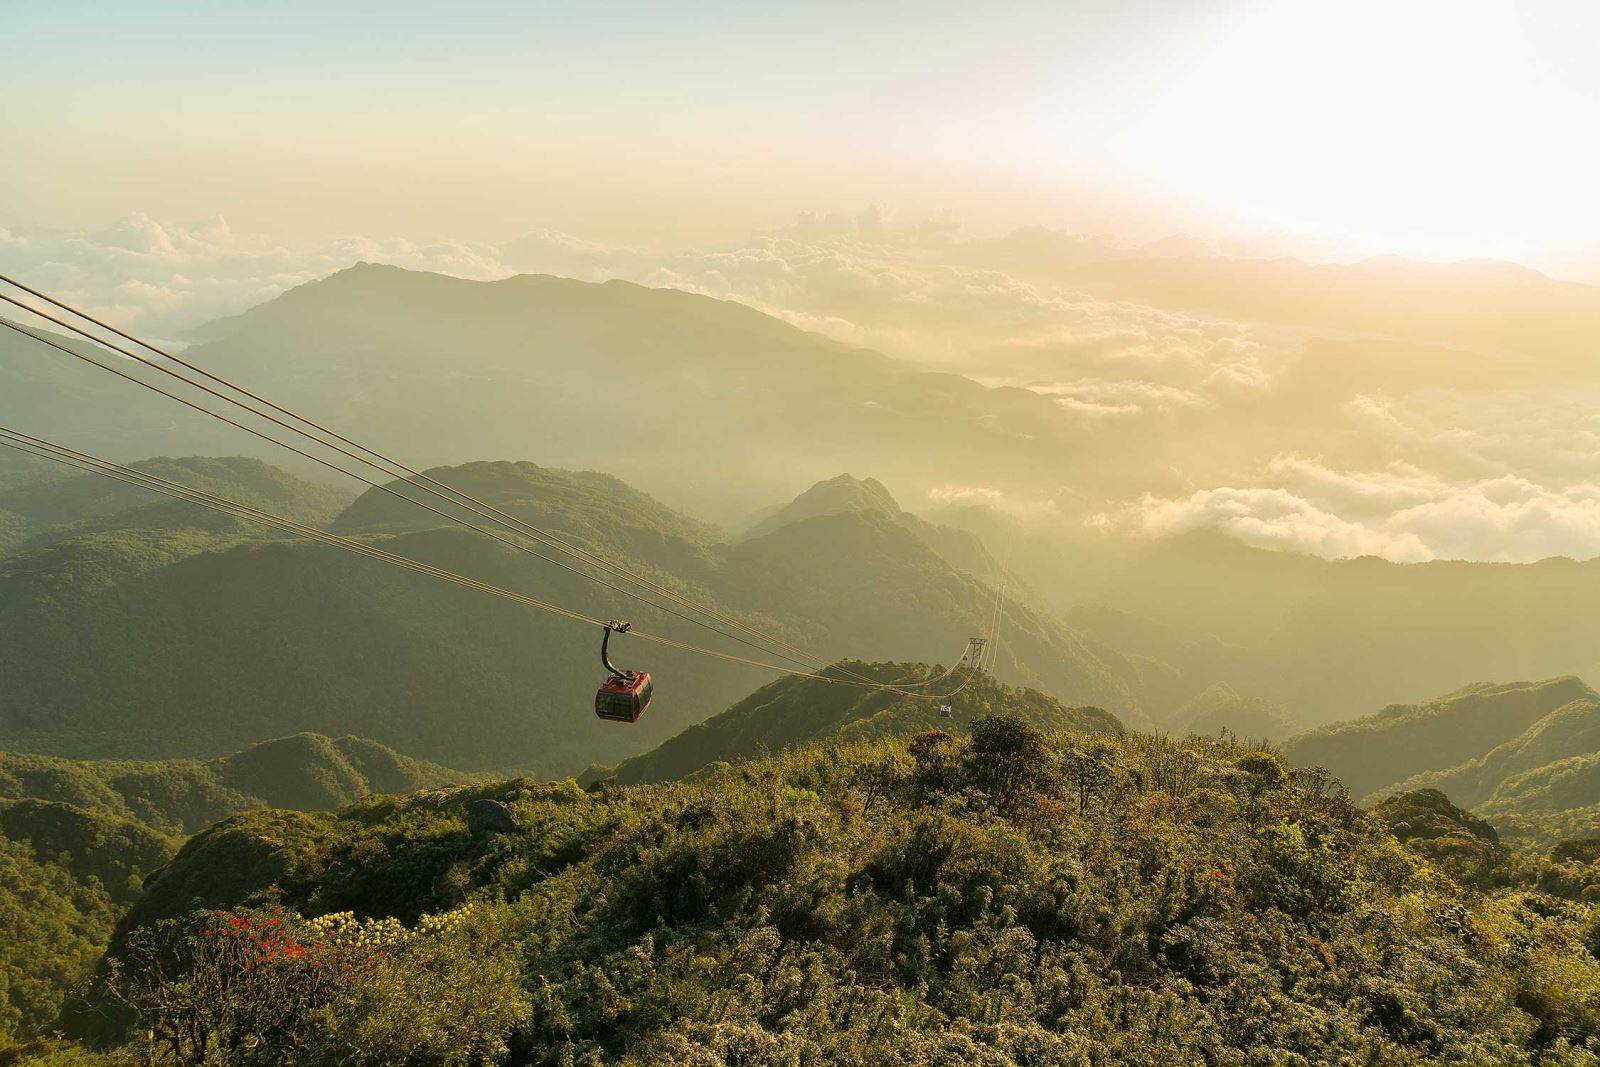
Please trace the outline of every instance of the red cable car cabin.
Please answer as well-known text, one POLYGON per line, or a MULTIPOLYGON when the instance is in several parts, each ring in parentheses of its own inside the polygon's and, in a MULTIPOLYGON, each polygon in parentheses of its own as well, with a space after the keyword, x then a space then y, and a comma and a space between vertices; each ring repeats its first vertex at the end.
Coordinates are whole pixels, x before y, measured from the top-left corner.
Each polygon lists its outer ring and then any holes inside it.
POLYGON ((614 633, 625 633, 631 627, 628 622, 613 621, 606 624, 601 653, 602 662, 609 675, 596 692, 595 701, 595 714, 601 719, 618 722, 635 723, 647 708, 652 698, 653 684, 649 672, 625 671, 617 668, 609 661, 608 650, 609 638, 614 633))
POLYGON ((650 703, 653 691, 653 684, 649 672, 626 671, 610 676, 597 690, 595 698, 595 712, 598 717, 610 721, 632 723, 636 722, 650 703))

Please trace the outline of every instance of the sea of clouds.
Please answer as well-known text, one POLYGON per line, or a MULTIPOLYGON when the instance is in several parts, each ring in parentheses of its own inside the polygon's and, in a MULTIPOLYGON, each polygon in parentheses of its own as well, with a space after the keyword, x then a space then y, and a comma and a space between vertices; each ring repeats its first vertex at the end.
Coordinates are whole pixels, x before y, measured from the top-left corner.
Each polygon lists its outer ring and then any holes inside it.
MULTIPOLYGON (((1071 268, 1121 256, 1240 251, 1181 240, 1130 250, 1107 238, 1028 229, 997 239, 966 240, 949 219, 896 223, 871 209, 856 217, 804 216, 789 227, 718 245, 665 250, 600 244, 549 231, 498 244, 360 237, 293 243, 237 231, 220 217, 185 227, 136 215, 94 232, 0 228, 0 269, 153 338, 172 342, 203 322, 238 312, 362 260, 480 280, 538 271, 597 281, 619 278, 737 301, 836 339, 999 385, 1024 386, 1056 400, 1065 417, 1123 440, 1162 443, 1179 415, 1190 435, 1238 427, 1294 364, 1306 332, 1091 296, 1072 287, 1071 268)), ((1600 396, 1453 389, 1395 396, 1354 386, 1349 395, 1326 398, 1327 442, 1309 453, 1263 440, 1251 460, 1206 463, 1173 437, 1171 462, 1191 489, 1151 494, 1134 477, 1118 497, 1085 503, 1067 487, 1044 487, 1033 499, 992 487, 943 487, 934 502, 982 503, 1030 521, 1084 523, 1121 534, 1157 536, 1210 525, 1254 544, 1332 556, 1375 554, 1402 561, 1461 558, 1525 561, 1553 555, 1600 556, 1600 396)))

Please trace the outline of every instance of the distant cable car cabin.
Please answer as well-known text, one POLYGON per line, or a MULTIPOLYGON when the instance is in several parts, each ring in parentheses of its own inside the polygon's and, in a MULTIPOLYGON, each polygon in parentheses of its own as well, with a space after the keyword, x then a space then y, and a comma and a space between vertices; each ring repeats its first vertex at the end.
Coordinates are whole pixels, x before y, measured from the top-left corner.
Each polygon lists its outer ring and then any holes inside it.
POLYGON ((620 670, 610 662, 608 652, 609 637, 614 633, 626 633, 632 624, 622 621, 614 621, 606 623, 601 652, 602 662, 609 674, 597 691, 595 698, 595 714, 602 719, 616 722, 635 723, 647 708, 653 696, 653 684, 649 672, 620 670))
POLYGON ((940 718, 949 718, 953 717, 953 706, 948 703, 941 703, 939 710, 940 718))

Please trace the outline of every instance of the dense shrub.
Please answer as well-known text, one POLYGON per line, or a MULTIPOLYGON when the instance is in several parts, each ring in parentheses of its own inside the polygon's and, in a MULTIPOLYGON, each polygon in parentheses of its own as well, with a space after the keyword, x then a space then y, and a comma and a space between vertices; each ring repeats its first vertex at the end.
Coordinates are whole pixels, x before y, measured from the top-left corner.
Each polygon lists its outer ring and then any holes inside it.
MULTIPOLYGON (((1148 1064, 1441 1063, 1570 1065, 1600 1063, 1600 918, 1594 905, 1527 889, 1485 888, 1436 863, 1428 832, 1400 844, 1385 821, 1356 808, 1328 777, 1219 740, 1039 733, 1022 722, 976 722, 971 740, 941 734, 812 748, 721 768, 695 782, 594 790, 517 781, 365 803, 300 828, 294 853, 233 890, 238 902, 308 913, 346 899, 378 929, 409 930, 407 947, 302 1000, 292 1024, 246 1010, 252 979, 216 989, 206 1031, 240 1063, 268 1047, 274 1062, 464 1064, 1148 1064), (477 907, 447 936, 417 938, 410 920, 454 893, 477 907), (489 837, 465 833, 465 807, 483 796, 507 803, 519 829, 489 837), (381 893, 362 867, 397 875, 381 893)), ((198 884, 191 867, 218 853, 201 836, 151 886, 198 884)), ((1424 804, 1396 809, 1412 829, 1474 833, 1424 804)), ((244 817, 217 833, 275 833, 271 819, 244 817)), ((196 980, 183 969, 161 972, 173 984, 196 980)), ((1588 859, 1577 845, 1561 853, 1569 865, 1588 859)))

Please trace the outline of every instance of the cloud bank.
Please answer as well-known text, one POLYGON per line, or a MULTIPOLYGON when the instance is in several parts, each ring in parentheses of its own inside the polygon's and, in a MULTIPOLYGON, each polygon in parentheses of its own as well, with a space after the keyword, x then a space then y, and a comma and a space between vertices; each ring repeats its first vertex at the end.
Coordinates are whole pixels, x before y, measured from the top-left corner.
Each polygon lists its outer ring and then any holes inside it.
POLYGON ((1227 251, 1184 239, 1129 250, 1112 240, 1033 228, 995 239, 964 239, 950 218, 898 222, 879 210, 853 216, 803 216, 790 227, 715 246, 663 250, 595 243, 550 231, 495 244, 349 236, 301 245, 236 231, 220 218, 180 227, 138 215, 91 233, 0 228, 0 267, 122 325, 164 340, 365 259, 481 280, 539 271, 594 281, 623 279, 734 300, 836 339, 999 385, 1022 386, 1054 400, 1065 418, 1092 430, 1088 468, 1105 474, 1098 485, 950 487, 929 472, 930 505, 981 505, 1027 521, 1069 523, 1150 538, 1211 526, 1249 543, 1328 556, 1375 554, 1402 561, 1457 558, 1521 561, 1552 555, 1600 556, 1600 396, 1592 389, 1488 390, 1471 386, 1389 392, 1352 377, 1344 391, 1285 395, 1309 332, 1094 296, 1072 287, 1073 269, 1118 257, 1191 255, 1227 251))
POLYGON ((1456 558, 1526 563, 1556 555, 1584 559, 1600 556, 1600 480, 1553 486, 1515 475, 1454 483, 1404 462, 1379 471, 1337 470, 1300 457, 1284 456, 1269 462, 1258 485, 1205 488, 1183 497, 1161 498, 1146 495, 1136 502, 1096 516, 1096 523, 1114 530, 1160 537, 1201 527, 1216 528, 1250 544, 1332 557, 1377 555, 1403 563, 1456 558))

